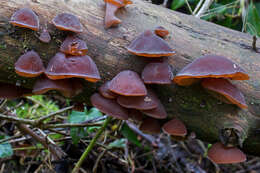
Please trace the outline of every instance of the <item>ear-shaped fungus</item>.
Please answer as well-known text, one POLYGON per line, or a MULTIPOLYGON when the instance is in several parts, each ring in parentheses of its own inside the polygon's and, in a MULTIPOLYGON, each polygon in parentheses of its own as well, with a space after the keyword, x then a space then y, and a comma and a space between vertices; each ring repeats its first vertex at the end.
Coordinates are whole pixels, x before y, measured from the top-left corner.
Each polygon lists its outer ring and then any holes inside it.
POLYGON ((41 41, 45 43, 49 43, 51 39, 51 37, 48 31, 49 30, 43 29, 43 31, 41 33, 39 38, 40 40, 41 41))
POLYGON ((15 64, 15 70, 18 75, 25 77, 34 77, 38 76, 44 72, 45 70, 43 63, 41 59, 38 54, 34 51, 30 51, 19 57, 19 58, 15 64))
POLYGON ((225 164, 238 163, 246 161, 246 155, 239 149, 235 147, 225 147, 222 143, 218 142, 218 143, 213 144, 209 150, 208 151, 208 155, 209 159, 217 164, 225 164))
POLYGON ((158 62, 154 63, 150 63, 145 66, 142 73, 142 78, 145 84, 170 84, 172 83, 173 75, 171 69, 171 68, 167 62, 158 62))
POLYGON ((105 28, 109 28, 110 27, 115 26, 121 23, 121 20, 116 17, 115 14, 118 9, 127 5, 128 4, 132 4, 132 1, 128 0, 104 0, 106 3, 106 11, 104 20, 105 26, 105 28))
POLYGON ((101 79, 100 78, 99 72, 96 65, 92 59, 88 56, 87 55, 83 56, 77 56, 65 57, 65 54, 61 53, 57 53, 50 61, 46 70, 45 73, 50 79, 60 79, 76 77, 77 78, 83 78, 88 81, 92 82, 96 82, 101 79))
POLYGON ((174 82, 178 84, 179 85, 186 86, 190 85, 195 82, 199 79, 204 78, 228 78, 232 80, 248 80, 249 78, 244 69, 243 69, 233 62, 225 57, 221 56, 213 55, 206 55, 195 60, 191 63, 184 67, 174 78, 174 82))
POLYGON ((187 132, 186 126, 183 123, 183 122, 178 119, 175 118, 171 120, 164 124, 162 128, 165 133, 175 136, 179 136, 183 137, 186 136, 187 132))
POLYGON ((58 14, 52 21, 52 22, 57 28, 61 30, 70 31, 78 33, 83 32, 83 28, 78 18, 75 16, 71 14, 67 13, 61 13, 63 14, 58 14))
POLYGON ((134 96, 136 97, 119 96, 117 98, 117 103, 126 108, 141 110, 147 110, 154 109, 158 106, 158 102, 160 102, 156 95, 152 90, 148 89, 147 91, 148 91, 146 96, 134 96))
POLYGON ((147 95, 147 91, 145 86, 144 84, 137 73, 133 71, 127 70, 126 70, 117 74, 111 81, 109 86, 109 90, 117 94, 127 96, 143 96, 147 95))
POLYGON ((39 20, 37 15, 29 8, 22 8, 15 12, 12 16, 10 22, 12 25, 22 27, 31 29, 37 31, 39 28, 39 20))
POLYGON ((109 85, 110 81, 105 82, 103 85, 100 86, 98 90, 101 95, 106 98, 111 99, 115 99, 117 96, 118 95, 114 93, 109 90, 109 85))
POLYGON ((60 51, 66 54, 78 56, 82 56, 87 54, 88 48, 85 42, 86 41, 84 41, 80 39, 76 36, 68 36, 64 41, 61 46, 60 49, 60 51))
POLYGON ((128 51, 133 54, 140 56, 151 57, 155 57, 170 56, 175 54, 175 51, 168 45, 166 41, 154 34, 152 31, 148 30, 135 38, 127 48, 128 51))
POLYGON ((66 97, 71 97, 75 95, 74 89, 73 88, 69 80, 68 79, 56 80, 51 80, 46 77, 42 77, 38 79, 34 85, 32 93, 33 92, 35 94, 43 94, 51 90, 56 90, 63 94, 66 97))
POLYGON ((225 79, 212 79, 208 78, 203 80, 202 85, 205 89, 212 91, 213 91, 224 96, 231 104, 235 104, 241 108, 246 108, 248 107, 246 103, 243 95, 238 89, 227 80, 225 79))
POLYGON ((154 109, 148 110, 144 110, 140 111, 142 112, 146 115, 150 117, 152 117, 156 119, 165 119, 167 116, 167 114, 164 108, 164 107, 160 101, 158 103, 158 107, 154 109))
POLYGON ((152 134, 156 134, 160 133, 160 128, 161 130, 160 123, 159 124, 158 120, 148 117, 144 119, 139 128, 142 131, 146 133, 152 134))
POLYGON ((156 35, 162 37, 162 38, 167 36, 169 33, 169 31, 163 27, 161 26, 157 26, 159 27, 156 27, 154 31, 156 35))
POLYGON ((102 112, 110 116, 112 116, 118 119, 120 119, 124 120, 128 119, 128 113, 127 109, 126 109, 122 107, 118 104, 117 104, 115 100, 107 99, 103 97, 100 94, 96 93, 92 95, 90 99, 93 106, 94 106, 100 110, 102 112))
POLYGON ((12 99, 21 97, 27 95, 31 95, 31 90, 29 89, 24 88, 16 86, 17 85, 8 84, 0 82, 0 98, 8 99, 12 99))

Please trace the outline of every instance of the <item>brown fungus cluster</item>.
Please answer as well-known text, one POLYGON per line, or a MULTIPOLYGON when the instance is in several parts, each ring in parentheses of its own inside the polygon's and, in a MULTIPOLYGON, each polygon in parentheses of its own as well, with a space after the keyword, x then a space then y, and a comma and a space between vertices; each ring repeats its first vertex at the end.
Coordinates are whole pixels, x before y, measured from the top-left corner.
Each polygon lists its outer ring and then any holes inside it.
MULTIPOLYGON (((58 15, 51 21, 58 29, 70 32, 68 36, 61 45, 60 50, 50 61, 46 69, 45 68, 39 55, 33 50, 27 52, 19 58, 15 64, 15 70, 18 75, 25 77, 40 77, 36 82, 32 91, 35 94, 43 94, 51 90, 56 90, 62 93, 66 97, 72 97, 82 92, 83 86, 79 80, 68 78, 81 78, 91 82, 96 82, 101 79, 96 65, 92 59, 86 54, 88 50, 86 43, 75 34, 83 32, 83 28, 78 18, 70 13, 63 13, 58 15)), ((28 28, 37 31, 39 30, 40 24, 38 16, 29 8, 22 8, 14 13, 9 22, 15 26, 28 28)), ((39 38, 43 42, 48 43, 51 39, 48 30, 44 28, 39 38)))

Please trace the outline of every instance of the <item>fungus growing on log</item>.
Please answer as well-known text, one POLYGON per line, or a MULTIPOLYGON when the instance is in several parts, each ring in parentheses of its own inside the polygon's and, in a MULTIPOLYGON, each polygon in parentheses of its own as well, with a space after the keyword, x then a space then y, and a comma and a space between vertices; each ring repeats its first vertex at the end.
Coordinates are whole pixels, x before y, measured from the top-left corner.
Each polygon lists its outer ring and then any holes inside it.
POLYGON ((175 54, 175 51, 168 45, 166 41, 154 34, 152 31, 148 30, 146 31, 135 38, 127 48, 127 50, 131 53, 136 55, 139 56, 151 57, 152 58, 157 57, 170 56, 175 54))
POLYGON ((88 81, 92 82, 96 82, 101 79, 100 78, 99 72, 96 65, 92 59, 88 56, 87 55, 83 56, 72 56, 66 57, 65 54, 61 53, 57 53, 50 61, 46 70, 45 73, 48 77, 49 78, 54 80, 57 79, 71 78, 74 77, 79 78, 83 78, 88 81))
MULTIPOLYGON (((224 100, 225 103, 226 101, 232 104, 235 104, 241 108, 246 108, 248 107, 245 101, 245 99, 243 95, 239 90, 238 88, 237 88, 233 85, 226 79, 215 79, 207 78, 209 79, 205 79, 202 81, 202 85, 205 89, 215 92, 223 96, 228 100, 224 100)), ((219 98, 221 97, 216 97, 219 98)), ((213 96, 215 96, 214 94, 213 96)))
POLYGON ((51 37, 47 29, 43 29, 43 30, 40 35, 39 40, 45 43, 49 43, 51 41, 51 37))
POLYGON ((154 109, 158 106, 158 102, 160 102, 156 95, 152 90, 148 89, 147 91, 147 95, 145 96, 137 96, 133 97, 123 96, 118 96, 117 99, 117 103, 126 108, 132 109, 143 110, 147 110, 154 109))
POLYGON ((44 72, 45 70, 43 63, 40 57, 36 52, 32 50, 19 57, 19 58, 15 64, 15 70, 18 75, 25 77, 34 77, 38 76, 44 72))
POLYGON ((159 27, 156 27, 154 31, 156 35, 162 37, 162 38, 166 37, 169 33, 169 31, 163 27, 161 26, 157 26, 159 27))
POLYGON ((100 86, 98 90, 101 95, 106 98, 111 99, 115 99, 117 96, 118 95, 114 93, 109 90, 109 85, 110 81, 105 82, 103 85, 100 86))
POLYGON ((111 81, 109 86, 109 90, 117 94, 127 96, 143 96, 147 95, 147 91, 145 86, 143 82, 137 73, 133 71, 127 70, 126 70, 117 74, 111 81))
POLYGON ((92 95, 90 99, 93 106, 94 106, 102 112, 110 116, 115 117, 115 118, 124 120, 128 119, 128 113, 127 109, 124 108, 119 105, 115 100, 107 99, 101 96, 100 94, 96 93, 92 95))
POLYGON ((124 7, 129 4, 132 4, 132 1, 128 0, 104 0, 106 4, 106 9, 104 21, 105 24, 105 28, 109 28, 113 26, 116 26, 121 23, 121 20, 116 17, 115 14, 118 9, 124 7))
POLYGON ((164 132, 170 135, 183 137, 186 136, 187 132, 186 126, 183 123, 183 122, 178 119, 175 118, 171 120, 164 124, 162 128, 164 132))
POLYGON ((239 149, 235 147, 225 147, 222 143, 218 142, 218 143, 213 144, 209 150, 208 151, 208 157, 209 159, 217 164, 225 164, 238 163, 246 161, 246 155, 239 149))
POLYGON ((227 78, 233 80, 248 80, 249 78, 244 69, 243 69, 233 62, 225 57, 216 55, 206 55, 195 60, 191 63, 186 66, 179 72, 177 74, 174 78, 174 82, 179 85, 183 86, 187 86, 192 84, 202 78, 227 78))
POLYGON ((157 122, 159 121, 153 118, 148 117, 144 119, 139 128, 142 131, 146 133, 152 134, 156 134, 160 133, 161 127, 159 122, 157 122))
POLYGON ((10 23, 15 26, 27 28, 31 29, 36 31, 39 30, 39 20, 37 15, 29 8, 22 8, 15 12, 11 17, 10 23))
POLYGON ((76 36, 75 35, 73 36, 68 36, 63 42, 60 48, 60 51, 66 54, 78 56, 82 56, 87 54, 88 48, 85 42, 86 41, 84 41, 80 39, 76 36))
POLYGON ((27 95, 31 95, 32 91, 29 89, 28 89, 14 85, 0 82, 0 98, 8 99, 12 99, 21 97, 27 95))
POLYGON ((157 119, 165 119, 167 116, 167 114, 164 107, 160 101, 159 100, 157 108, 149 110, 142 110, 141 112, 150 117, 157 119))
POLYGON ((173 75, 171 69, 171 68, 167 62, 158 62, 154 63, 150 63, 145 66, 142 73, 142 78, 145 84, 170 84, 172 83, 173 75))
POLYGON ((48 78, 44 76, 44 77, 39 78, 34 85, 32 93, 33 92, 35 94, 43 94, 51 90, 56 90, 63 94, 66 97, 71 97, 75 95, 74 89, 71 84, 69 80, 69 79, 54 80, 48 79, 48 78))
POLYGON ((61 30, 74 32, 77 33, 83 32, 83 28, 78 18, 75 16, 71 14, 67 13, 60 13, 62 14, 58 14, 52 21, 52 22, 57 28, 61 30))

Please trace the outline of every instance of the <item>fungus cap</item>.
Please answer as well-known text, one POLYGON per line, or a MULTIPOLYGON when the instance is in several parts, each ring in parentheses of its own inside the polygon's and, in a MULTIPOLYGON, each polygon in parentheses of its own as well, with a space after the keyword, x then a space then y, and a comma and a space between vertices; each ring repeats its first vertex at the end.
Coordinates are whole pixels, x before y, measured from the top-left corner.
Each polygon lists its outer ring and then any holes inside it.
POLYGON ((117 95, 109 90, 109 85, 110 81, 105 82, 103 85, 100 86, 98 90, 101 95, 106 98, 110 99, 114 99, 118 96, 117 95))
POLYGON ((74 96, 74 91, 72 86, 69 80, 68 79, 54 80, 48 79, 48 78, 44 76, 44 77, 39 78, 34 85, 32 93, 33 92, 35 94, 43 94, 51 90, 56 90, 63 94, 66 97, 70 97, 74 96))
POLYGON ((45 43, 49 43, 51 41, 51 37, 48 31, 49 30, 43 29, 43 31, 41 33, 39 38, 40 40, 41 41, 45 43))
POLYGON ((172 82, 173 76, 173 72, 172 74, 171 68, 167 62, 157 62, 155 63, 150 63, 145 66, 142 72, 142 78, 145 84, 171 84, 172 82))
POLYGON ((165 133, 175 136, 179 136, 183 137, 186 136, 187 132, 186 126, 183 123, 183 122, 178 119, 175 118, 171 120, 164 124, 162 128, 165 133))
POLYGON ((213 144, 209 150, 208 151, 208 155, 209 159, 217 164, 225 164, 238 163, 246 161, 246 155, 239 149, 235 147, 225 147, 222 143, 218 142, 218 143, 213 144))
POLYGON ((121 23, 121 20, 115 16, 115 14, 119 7, 110 3, 106 3, 106 11, 104 19, 105 28, 109 28, 113 26, 116 26, 121 23))
POLYGON ((88 48, 85 42, 86 41, 84 41, 80 39, 76 36, 75 35, 73 36, 67 36, 67 37, 63 42, 60 48, 60 51, 66 54, 78 56, 82 56, 87 54, 88 48))
POLYGON ((164 107, 160 101, 159 100, 157 108, 149 110, 142 110, 141 112, 150 117, 157 119, 165 119, 167 116, 167 114, 164 108, 164 107))
POLYGON ((175 51, 168 45, 166 41, 154 34, 152 31, 148 30, 146 31, 135 38, 127 48, 128 51, 133 54, 140 56, 151 57, 155 57, 170 56, 175 54, 175 51))
POLYGON ((92 82, 96 82, 101 79, 100 78, 99 72, 96 65, 92 59, 88 56, 87 55, 83 56, 73 56, 65 57, 65 54, 61 53, 57 53, 50 61, 46 70, 45 73, 48 77, 49 78, 54 80, 56 79, 73 78, 71 77, 83 78, 88 81, 92 82))
POLYGON ((128 113, 127 109, 124 108, 119 105, 115 100, 107 99, 101 96, 100 94, 96 93, 92 95, 90 99, 93 106, 94 106, 102 112, 110 116, 112 116, 118 119, 120 119, 124 120, 128 119, 128 113))
POLYGON ((52 21, 52 22, 57 28, 61 30, 70 31, 78 33, 83 32, 83 28, 78 18, 75 16, 71 14, 67 13, 60 13, 62 14, 58 14, 52 21))
POLYGON ((22 27, 31 29, 36 31, 39 30, 39 20, 37 15, 29 8, 22 8, 15 12, 12 16, 10 22, 12 25, 22 27))
POLYGON ((118 96, 117 99, 117 103, 126 108, 132 109, 143 110, 147 110, 154 109, 158 106, 158 102, 160 102, 156 95, 152 90, 148 89, 147 91, 147 95, 145 96, 137 96, 133 97, 123 96, 118 96))
POLYGON ((132 1, 130 0, 104 0, 104 2, 112 4, 120 8, 125 6, 129 4, 132 4, 132 1))
POLYGON ((15 64, 15 70, 18 75, 25 77, 34 77, 38 76, 44 72, 45 70, 43 63, 40 57, 36 52, 32 50, 19 57, 15 64))
POLYGON ((233 104, 235 104, 241 108, 246 108, 248 107, 246 103, 245 99, 243 95, 239 90, 238 88, 237 88, 226 79, 215 79, 207 78, 209 79, 204 79, 202 82, 202 86, 206 89, 212 91, 213 91, 224 96, 227 100, 233 104))
POLYGON ((185 86, 190 85, 200 78, 228 78, 234 80, 248 80, 249 78, 244 69, 243 69, 233 62, 225 57, 216 55, 206 55, 195 60, 191 63, 186 66, 179 72, 177 74, 174 78, 174 82, 178 84, 179 85, 185 86))
POLYGON ((156 27, 154 31, 156 35, 162 37, 166 37, 169 33, 169 31, 163 27, 161 26, 157 26, 159 27, 156 27))
POLYGON ((142 131, 146 133, 152 134, 156 134, 160 133, 161 127, 160 128, 160 123, 158 122, 159 121, 153 118, 148 117, 144 119, 139 128, 142 131))
POLYGON ((11 84, 4 83, 0 82, 0 98, 9 99, 13 99, 21 97, 27 95, 31 95, 31 90, 11 84))
POLYGON ((126 71, 122 71, 115 76, 111 81, 110 83, 109 90, 117 94, 127 96, 143 96, 147 95, 147 91, 145 86, 143 82, 140 78, 138 74, 136 72, 128 70, 124 70, 126 71))

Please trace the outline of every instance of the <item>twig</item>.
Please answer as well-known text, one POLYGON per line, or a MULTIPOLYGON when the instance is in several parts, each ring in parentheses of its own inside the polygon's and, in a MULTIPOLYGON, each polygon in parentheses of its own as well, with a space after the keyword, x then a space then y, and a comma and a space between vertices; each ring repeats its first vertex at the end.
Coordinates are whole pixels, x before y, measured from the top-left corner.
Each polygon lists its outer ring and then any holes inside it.
POLYGON ((84 127, 95 126, 99 126, 103 124, 101 123, 65 123, 63 124, 49 124, 43 125, 44 130, 45 129, 54 128, 59 128, 74 127, 84 127))
POLYGON ((131 129, 136 133, 142 137, 146 140, 150 142, 152 145, 152 146, 157 147, 158 147, 158 144, 155 138, 151 135, 145 134, 141 131, 132 123, 127 120, 126 122, 130 129, 131 129))
POLYGON ((45 116, 40 117, 37 121, 36 119, 35 125, 37 125, 43 122, 43 121, 56 115, 64 112, 73 108, 75 106, 71 106, 61 109, 60 110, 49 114, 45 116))
POLYGON ((95 163, 92 170, 93 173, 96 173, 97 171, 98 166, 99 162, 106 152, 108 150, 106 149, 102 151, 95 162, 95 163))
POLYGON ((188 1, 189 0, 185 0, 186 3, 191 14, 193 14, 192 8, 191 7, 188 1))
POLYGON ((33 125, 35 121, 33 120, 26 119, 15 117, 17 116, 12 116, 12 115, 10 112, 9 115, 0 114, 0 119, 2 119, 6 120, 20 123, 33 125))
POLYGON ((195 15, 200 8, 204 0, 200 0, 198 4, 196 6, 193 12, 193 15, 195 15))
POLYGON ((101 128, 100 128, 96 134, 96 136, 92 139, 90 143, 80 158, 75 166, 72 171, 72 173, 77 173, 81 165, 87 156, 90 151, 91 151, 100 135, 101 135, 107 126, 109 122, 112 118, 110 117, 108 117, 105 121, 101 128))
POLYGON ((200 18, 202 14, 206 12, 209 8, 211 4, 212 4, 214 0, 205 0, 205 1, 200 9, 197 13, 196 15, 195 13, 195 17, 196 17, 200 18))

